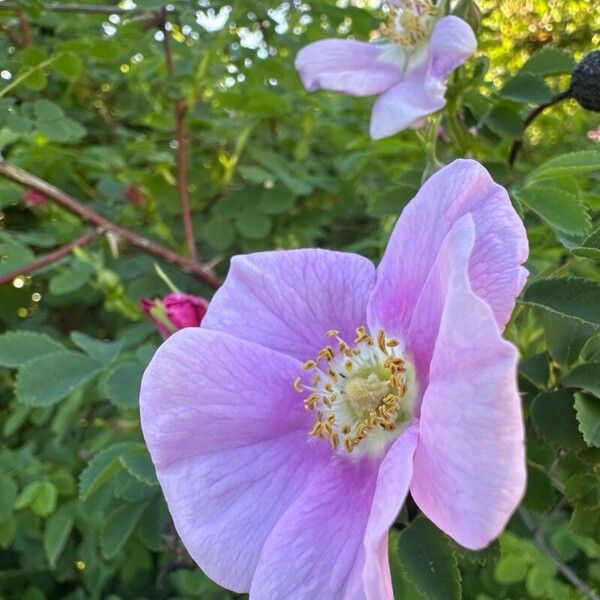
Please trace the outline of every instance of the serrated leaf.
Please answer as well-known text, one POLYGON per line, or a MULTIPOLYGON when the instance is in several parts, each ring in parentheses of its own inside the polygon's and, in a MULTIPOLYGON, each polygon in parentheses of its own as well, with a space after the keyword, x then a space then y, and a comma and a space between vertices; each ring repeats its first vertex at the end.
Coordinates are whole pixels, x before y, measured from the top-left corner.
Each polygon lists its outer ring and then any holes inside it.
POLYGON ((18 371, 15 387, 15 394, 18 401, 30 406, 45 407, 55 404, 78 388, 83 386, 99 373, 102 367, 101 363, 80 352, 62 351, 37 357, 23 364, 18 371))
POLYGON ((590 324, 573 319, 565 318, 549 312, 544 312, 541 316, 541 320, 547 349, 552 359, 561 365, 565 366, 573 364, 578 358, 582 348, 588 338, 596 332, 597 328, 590 324))
POLYGON ((600 447, 600 399, 584 394, 578 393, 575 396, 575 407, 577 420, 579 424, 579 428, 585 441, 589 446, 600 447))
POLYGON ((132 359, 114 365, 107 373, 102 382, 102 390, 105 396, 116 406, 123 409, 131 409, 138 406, 139 395, 141 379, 145 368, 144 364, 137 360, 132 359))
POLYGON ((66 505, 49 518, 44 531, 43 544, 44 549, 50 568, 54 569, 72 530, 74 522, 74 507, 70 505, 66 505))
POLYGON ((579 197, 556 187, 542 186, 531 186, 518 191, 515 195, 519 201, 537 214, 552 227, 561 231, 572 234, 585 234, 590 228, 592 222, 585 206, 579 197))
POLYGON ((524 303, 559 315, 595 325, 600 325, 600 283, 586 279, 573 277, 559 277, 536 281, 526 288, 523 298, 524 303))
POLYGON ((102 530, 100 540, 102 550, 105 557, 110 558, 114 557, 123 547, 132 533, 147 505, 147 500, 136 504, 129 504, 122 506, 113 512, 107 520, 102 530))
POLYGON ((63 350, 65 350, 64 346, 46 334, 29 331, 10 331, 0 335, 0 366, 9 367, 13 368, 18 367, 30 360, 37 357, 63 350))
POLYGON ((579 365, 562 378, 562 382, 565 387, 572 387, 579 388, 594 395, 600 399, 600 363, 594 363, 592 362, 579 365))
POLYGON ((59 295, 71 293, 83 287, 89 280, 94 271, 89 265, 76 260, 72 265, 66 268, 56 275, 51 278, 49 284, 49 289, 52 294, 59 295))
POLYGON ((535 397, 531 409, 531 417, 538 435, 543 439, 554 446, 564 448, 575 448, 583 446, 583 440, 578 428, 575 412, 573 395, 565 388, 542 393, 535 397))
POLYGON ((129 474, 145 484, 153 486, 158 484, 156 476, 155 469, 149 454, 145 448, 139 448, 137 449, 128 451, 123 454, 120 459, 123 465, 129 474))
POLYGON ((91 460, 81 473, 79 484, 79 494, 82 501, 88 497, 117 472, 123 467, 120 458, 127 450, 138 446, 137 442, 122 442, 113 445, 101 451, 95 456, 91 460))
POLYGON ((584 240, 581 244, 581 246, 573 249, 573 253, 578 256, 589 258, 600 261, 600 228, 598 228, 588 236, 584 240))
POLYGON ((448 541, 443 534, 433 524, 423 517, 419 517, 409 524, 407 528, 400 532, 397 545, 399 562, 407 576, 415 585, 427 600, 458 600, 462 597, 460 572, 458 567, 456 558, 448 541))
POLYGON ((122 348, 123 344, 121 341, 109 342, 95 339, 81 332, 75 331, 70 334, 71 341, 92 358, 105 365, 111 363, 118 355, 122 348))
POLYGON ((557 156, 547 161, 532 171, 528 177, 528 182, 537 182, 555 178, 561 178, 567 176, 581 175, 600 171, 600 151, 577 151, 557 156))

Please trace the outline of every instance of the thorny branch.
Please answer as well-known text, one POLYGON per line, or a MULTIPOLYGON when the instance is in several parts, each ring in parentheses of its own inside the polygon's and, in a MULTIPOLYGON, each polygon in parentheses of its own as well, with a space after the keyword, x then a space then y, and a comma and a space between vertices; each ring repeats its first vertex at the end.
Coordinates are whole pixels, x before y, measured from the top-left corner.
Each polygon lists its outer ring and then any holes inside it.
POLYGON ((195 260, 182 256, 170 249, 128 229, 115 223, 81 203, 73 197, 49 183, 22 169, 0 158, 0 174, 11 180, 41 193, 59 205, 76 214, 89 223, 113 233, 119 238, 129 243, 143 251, 178 266, 183 270, 195 275, 199 279, 216 289, 221 282, 214 272, 195 260))

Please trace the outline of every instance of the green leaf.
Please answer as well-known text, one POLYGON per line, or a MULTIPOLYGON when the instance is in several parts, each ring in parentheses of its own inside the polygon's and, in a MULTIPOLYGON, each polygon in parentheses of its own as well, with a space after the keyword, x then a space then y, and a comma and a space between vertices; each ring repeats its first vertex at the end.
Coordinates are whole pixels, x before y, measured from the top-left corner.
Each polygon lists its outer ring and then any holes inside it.
POLYGON ((409 524, 407 528, 400 532, 397 549, 399 561, 405 573, 427 600, 457 600, 462 597, 461 586, 461 579, 456 558, 448 541, 445 537, 433 524, 423 517, 419 517, 409 524))
POLYGON ((588 236, 585 238, 580 247, 573 249, 573 253, 578 256, 590 258, 600 262, 600 228, 598 228, 588 236))
POLYGON ((537 182, 555 178, 561 178, 567 176, 577 176, 600 171, 600 151, 589 150, 591 151, 580 151, 564 154, 553 158, 547 161, 531 172, 528 177, 528 182, 537 182))
POLYGON ((498 93, 501 97, 512 101, 524 103, 541 104, 547 102, 552 96, 551 91, 544 81, 538 76, 525 72, 519 72, 504 85, 498 93))
POLYGON ((132 409, 138 406, 139 395, 141 379, 145 368, 144 364, 137 360, 132 359, 124 362, 120 362, 113 366, 106 374, 102 381, 101 388, 105 396, 116 406, 123 409, 132 409))
POLYGON ((0 475, 0 522, 4 521, 10 517, 18 494, 18 490, 17 485, 13 478, 7 475, 0 475))
POLYGON ((565 485, 565 494, 570 503, 574 506, 578 506, 585 509, 592 509, 600 506, 600 482, 597 476, 587 473, 582 474, 577 474, 568 479, 565 485))
POLYGON ((573 364, 578 358, 582 348, 588 338, 596 332, 597 328, 592 325, 568 318, 561 317, 552 313, 544 312, 541 317, 542 326, 544 331, 544 336, 548 352, 553 360, 561 365, 565 366, 573 364))
POLYGON ((563 378, 562 382, 565 387, 572 387, 579 388, 600 398, 600 363, 586 363, 577 366, 565 376, 563 378))
POLYGON ((565 73, 570 73, 576 65, 575 61, 571 55, 564 51, 556 48, 546 47, 529 57, 522 69, 523 71, 543 76, 565 73))
POLYGON ((101 451, 95 456, 91 460, 81 473, 79 484, 79 494, 82 501, 92 494, 117 472, 123 467, 120 461, 121 456, 128 450, 139 446, 137 442, 121 442, 108 447, 101 451))
POLYGON ((63 110, 57 104, 45 99, 35 100, 34 107, 34 114, 37 120, 55 120, 64 118, 65 115, 63 110))
POLYGON ((89 281, 91 276, 94 272, 93 268, 86 264, 76 260, 72 265, 56 275, 52 277, 49 283, 49 289, 52 294, 58 295, 71 293, 81 288, 89 281))
POLYGON ((582 278, 568 277, 556 277, 558 278, 545 279, 534 282, 524 291, 523 302, 528 305, 534 306, 549 312, 595 325, 600 325, 600 283, 582 278))
POLYGON ((78 331, 73 331, 70 335, 71 340, 90 357, 105 365, 109 364, 117 357, 121 350, 123 345, 122 341, 109 342, 98 340, 78 331))
POLYGON ((80 57, 75 52, 64 52, 57 57, 51 65, 52 70, 53 70, 61 75, 66 79, 72 81, 77 79, 81 74, 83 70, 83 63, 80 57))
POLYGON ((24 363, 36 357, 64 350, 64 346, 46 334, 29 331, 10 331, 0 335, 0 366, 9 367, 19 367, 24 363))
POLYGON ((579 431, 574 406, 574 397, 567 389, 560 389, 555 391, 544 392, 535 397, 531 410, 531 417, 538 435, 553 446, 564 448, 581 447, 583 440, 579 431))
POLYGON ((42 481, 37 494, 30 504, 30 507, 34 513, 42 517, 46 517, 50 515, 55 511, 58 493, 55 485, 49 481, 42 481))
POLYGON ((34 259, 34 255, 29 248, 16 240, 6 233, 0 231, 0 256, 3 260, 0 260, 0 275, 3 275, 18 268, 34 259))
POLYGON ((50 568, 54 569, 72 530, 74 522, 74 513, 75 507, 71 505, 65 505, 58 511, 48 519, 44 533, 43 542, 44 549, 50 568))
POLYGON ((158 485, 154 466, 145 446, 137 449, 133 449, 124 453, 120 458, 121 462, 130 475, 134 477, 138 480, 150 486, 158 485))
POLYGON ((518 111, 511 106, 504 105, 500 105, 493 108, 483 117, 483 121, 488 128, 499 136, 514 139, 519 138, 523 130, 523 121, 518 111))
POLYGON ((61 400, 76 389, 83 386, 99 373, 102 367, 101 363, 81 353, 68 351, 62 351, 37 357, 23 364, 18 371, 15 388, 15 394, 18 400, 28 405, 42 407, 51 406, 61 400))
POLYGON ((136 504, 127 504, 119 508, 112 513, 107 520, 102 530, 100 541, 103 553, 106 558, 111 558, 118 554, 128 540, 132 533, 147 505, 147 501, 143 501, 136 504))
POLYGON ((369 200, 367 210, 368 214, 375 217, 386 216, 397 216, 408 203, 415 195, 418 189, 413 186, 405 184, 400 184, 393 187, 375 194, 369 200))
POLYGON ((524 188, 515 194, 518 200, 538 215, 552 227, 564 232, 574 234, 582 234, 588 231, 591 225, 590 217, 585 206, 579 197, 561 189, 539 185, 524 188))
POLYGON ((271 220, 268 216, 255 210, 247 209, 240 213, 236 222, 238 231, 245 237, 249 239, 258 240, 265 238, 270 233, 272 225, 271 220))
POLYGON ((592 397, 585 394, 577 393, 575 396, 575 407, 577 420, 579 424, 579 428, 585 441, 589 446, 600 447, 600 400, 596 397, 592 397))
POLYGON ((524 580, 527 574, 530 565, 525 561, 523 556, 514 554, 510 554, 501 557, 494 568, 494 576, 497 581, 504 585, 510 585, 524 580))

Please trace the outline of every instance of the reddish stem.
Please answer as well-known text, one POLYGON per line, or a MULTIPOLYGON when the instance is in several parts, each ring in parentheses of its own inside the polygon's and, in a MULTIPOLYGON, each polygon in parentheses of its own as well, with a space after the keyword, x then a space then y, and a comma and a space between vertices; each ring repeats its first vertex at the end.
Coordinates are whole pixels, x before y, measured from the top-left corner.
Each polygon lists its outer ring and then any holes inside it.
POLYGON ((118 237, 147 253, 155 256, 180 267, 216 289, 220 285, 220 281, 214 272, 195 260, 180 255, 166 247, 115 223, 86 206, 60 189, 24 170, 0 158, 0 174, 31 189, 38 191, 59 205, 76 214, 86 221, 107 231, 111 231, 118 237))

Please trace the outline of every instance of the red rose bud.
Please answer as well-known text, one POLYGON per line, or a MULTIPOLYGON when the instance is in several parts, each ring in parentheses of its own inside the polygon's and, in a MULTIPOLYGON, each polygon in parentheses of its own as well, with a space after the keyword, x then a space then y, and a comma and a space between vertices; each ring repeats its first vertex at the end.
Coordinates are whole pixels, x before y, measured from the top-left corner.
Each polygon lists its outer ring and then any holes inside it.
POLYGON ((135 206, 142 207, 146 206, 147 200, 144 195, 136 185, 130 185, 125 189, 124 194, 125 198, 135 205, 135 206))
POLYGON ((23 196, 23 200, 26 206, 30 207, 38 205, 44 205, 46 202, 46 197, 38 191, 32 189, 28 189, 23 196))
POLYGON ((204 298, 182 293, 170 293, 161 300, 154 300, 147 298, 140 298, 140 305, 143 311, 153 323, 161 335, 165 339, 178 330, 187 327, 196 327, 200 325, 208 307, 208 301, 204 298))

